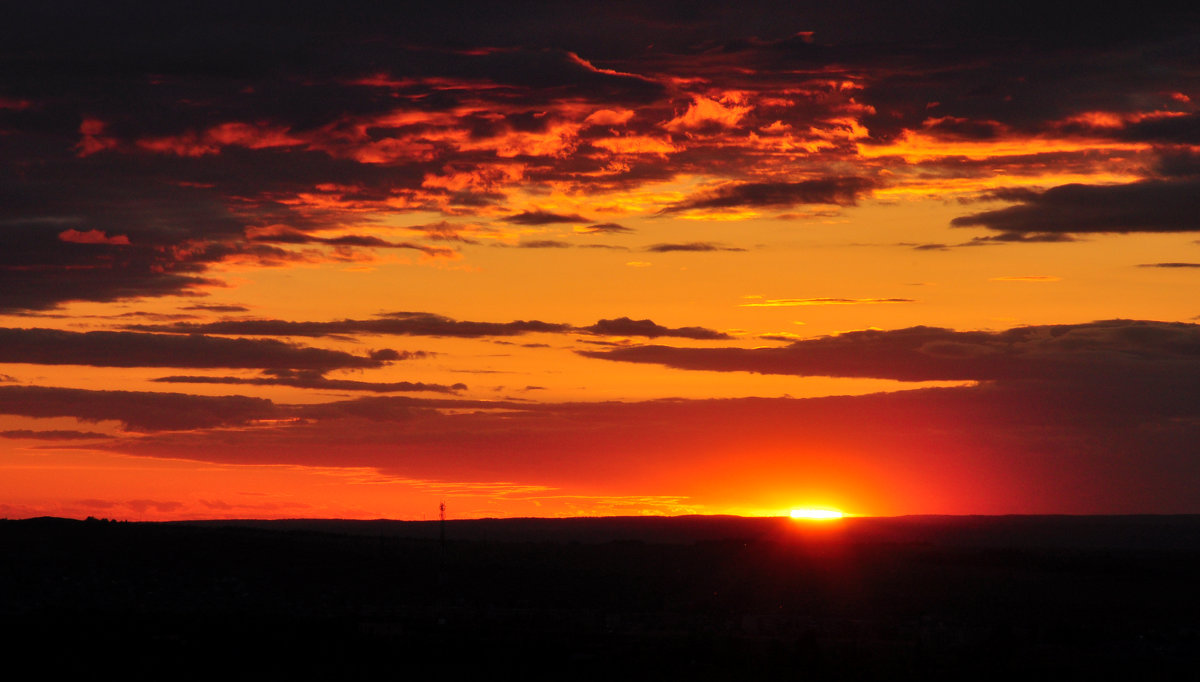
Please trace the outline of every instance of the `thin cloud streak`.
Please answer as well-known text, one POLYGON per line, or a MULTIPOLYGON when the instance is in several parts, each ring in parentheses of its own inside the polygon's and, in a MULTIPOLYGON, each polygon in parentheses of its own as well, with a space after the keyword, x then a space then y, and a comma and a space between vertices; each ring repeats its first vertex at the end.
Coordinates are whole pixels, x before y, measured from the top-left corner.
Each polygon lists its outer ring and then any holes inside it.
POLYGON ((770 299, 739 304, 740 307, 783 307, 816 306, 868 305, 890 303, 915 303, 917 299, 897 298, 834 298, 824 297, 822 298, 787 299, 770 299))

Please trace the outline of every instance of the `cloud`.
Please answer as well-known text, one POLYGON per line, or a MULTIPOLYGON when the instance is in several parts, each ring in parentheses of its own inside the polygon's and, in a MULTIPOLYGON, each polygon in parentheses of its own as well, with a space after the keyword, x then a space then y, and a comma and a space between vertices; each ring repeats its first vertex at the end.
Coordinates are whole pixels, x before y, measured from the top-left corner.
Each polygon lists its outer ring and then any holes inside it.
POLYGON ((493 402, 400 398, 372 398, 291 408, 297 419, 271 427, 205 432, 148 434, 102 447, 129 454, 223 462, 376 468, 381 476, 445 480, 502 480, 567 489, 635 490, 662 485, 665 470, 675 494, 734 500, 730 490, 775 491, 781 481, 803 481, 813 489, 832 489, 881 513, 952 513, 965 505, 984 513, 1094 513, 1100 509, 1178 514, 1195 508, 1195 485, 1200 478, 1193 447, 1200 430, 1194 381, 1164 382, 1124 381, 1097 391, 1097 385, 1033 381, 798 400, 779 398, 566 403, 493 402), (1096 476, 1098 465, 1109 475, 1096 476))
POLYGON ((622 251, 631 251, 628 247, 618 245, 606 244, 582 244, 577 248, 592 249, 602 249, 622 251))
POLYGON ((1167 268, 1171 269, 1184 268, 1200 268, 1200 263, 1184 262, 1162 262, 1158 263, 1141 264, 1137 267, 1148 268, 1167 268))
POLYGON ((1181 178, 1200 175, 1200 153, 1193 151, 1189 148, 1185 147, 1181 149, 1166 149, 1159 152, 1157 162, 1153 169, 1160 176, 1181 178))
POLYGON ((249 308, 241 305, 223 304, 193 304, 180 308, 184 310, 201 311, 221 313, 229 313, 248 312, 249 308))
POLYGON ((821 204, 854 205, 859 197, 877 186, 877 182, 868 178, 853 176, 841 176, 793 182, 773 182, 731 183, 698 194, 663 209, 661 213, 668 214, 697 209, 718 209, 748 207, 787 207, 802 204, 821 204))
POLYGON ((1093 383, 1118 375, 1142 375, 1145 380, 1180 380, 1189 376, 1200 377, 1200 325, 1146 321, 1114 320, 1086 324, 1020 327, 998 332, 971 331, 963 332, 931 327, 915 327, 890 331, 867 330, 798 341, 783 347, 750 349, 738 348, 679 348, 663 346, 640 346, 599 351, 577 351, 586 357, 629 362, 660 364, 672 368, 717 371, 734 371, 805 376, 859 377, 912 381, 950 380, 985 381, 1064 380, 1093 383))
MULTIPOLYGON (((977 244, 1036 240, 1091 231, 1188 231, 1195 226, 1195 159, 1151 148, 1196 142, 1196 116, 1184 93, 1194 81, 1195 12, 1099 12, 1031 3, 962 4, 920 0, 914 3, 774 3, 750 13, 726 3, 545 4, 505 13, 483 3, 379 6, 363 12, 305 1, 283 13, 249 2, 207 13, 171 3, 106 5, 13 3, 0 49, 6 69, 0 131, 0 310, 45 310, 66 302, 212 293, 231 261, 255 267, 298 262, 290 242, 320 249, 389 247, 367 238, 410 217, 504 221, 538 199, 581 228, 591 223, 558 197, 593 197, 698 177, 712 186, 691 196, 655 195, 665 215, 743 208, 854 204, 875 189, 874 180, 821 186, 811 175, 883 179, 898 193, 993 181, 1036 183, 1044 173, 1101 176, 1074 193, 1052 189, 1004 199, 1015 205, 959 219, 995 231, 977 244), (306 236, 300 241, 252 242, 246 228, 278 225, 306 236), (1101 184, 1111 173, 1161 178, 1122 186, 1101 184), (906 160, 903 140, 926 143, 924 162, 906 160), (1066 126, 1090 111, 1116 125, 1066 126)), ((693 474, 724 481, 706 466, 752 452, 769 482, 811 479, 822 461, 863 462, 914 500, 966 487, 952 473, 976 461, 990 480, 973 489, 1018 501, 1029 487, 1056 494, 1150 496, 1195 510, 1195 389, 1171 380, 1145 347, 1047 352, 1049 366, 1078 365, 1093 351, 1104 377, 1139 358, 1162 390, 1131 380, 1077 394, 1051 393, 1042 380, 902 395, 811 401, 726 401, 554 406, 542 411, 479 407, 470 414, 429 414, 429 403, 359 404, 338 417, 307 410, 308 423, 187 438, 163 435, 138 446, 174 456, 330 461, 330 453, 354 426, 375 442, 350 445, 344 456, 401 470, 455 466, 584 480, 611 480, 669 463, 675 481, 693 474), (1156 410, 1186 418, 1148 420, 1122 441, 1111 417, 1156 410), (1115 490, 1096 489, 1096 466, 1122 474, 1115 490), (1073 426, 1088 419, 1090 404, 1093 437, 1073 426), (389 410, 411 418, 370 422, 389 410), (1017 478, 1015 461, 1040 474, 1017 478)), ((469 337, 574 332, 574 326, 532 322, 481 323, 409 314, 391 318, 326 322, 248 321, 264 335, 423 334, 469 337)), ((997 345, 944 330, 944 343, 909 355, 997 345)), ((165 400, 95 393, 86 399, 153 411, 165 400)), ((468 242, 473 228, 418 228, 423 239, 468 242)), ((901 372, 866 354, 860 371, 901 372)), ((631 215, 616 208, 587 203, 590 216, 631 215)), ((893 336, 876 348, 863 336, 864 349, 898 354, 893 336)), ((180 404, 178 414, 194 419, 205 403, 180 404)), ((1167 352, 1160 365, 1189 366, 1185 357, 1167 352)))
POLYGON ((930 243, 912 245, 904 243, 898 245, 905 246, 911 246, 912 249, 922 251, 947 251, 957 248, 1002 245, 1012 243, 1062 243, 1080 241, 1068 233, 1022 233, 1006 232, 1000 234, 975 237, 967 241, 954 244, 930 243))
POLYGON ((322 420, 354 418, 377 422, 404 423, 422 418, 435 419, 454 415, 438 412, 443 408, 454 412, 471 409, 501 412, 527 407, 523 403, 443 398, 420 398, 393 396, 365 397, 327 403, 289 406, 290 413, 302 419, 322 420))
POLYGON ((152 381, 165 383, 225 384, 258 385, 278 385, 298 388, 343 391, 365 391, 381 393, 404 392, 421 392, 456 393, 467 388, 466 384, 458 383, 450 385, 420 382, 370 382, 326 378, 322 372, 308 371, 275 370, 262 377, 169 376, 157 378, 152 381))
POLYGON ((721 129, 736 127, 747 114, 752 110, 753 106, 741 101, 736 95, 723 97, 719 100, 701 96, 694 96, 684 113, 662 124, 667 130, 676 133, 717 131, 721 129))
POLYGON ((0 431, 0 438, 46 440, 78 440, 111 438, 109 434, 97 432, 70 430, 43 430, 39 431, 23 429, 0 431))
POLYGON ((228 320, 206 323, 179 323, 167 325, 134 325, 131 329, 182 334, 203 334, 277 336, 307 336, 312 337, 362 334, 439 336, 473 338, 489 336, 512 336, 530 333, 555 333, 569 331, 570 325, 521 320, 504 323, 461 321, 438 315, 420 312, 396 312, 382 315, 376 319, 359 320, 349 319, 321 322, 299 322, 269 319, 247 320, 228 320))
POLYGON ((72 300, 107 302, 124 299, 189 293, 217 285, 217 281, 200 275, 208 259, 201 253, 175 254, 144 246, 129 246, 98 243, 62 242, 50 231, 38 227, 7 226, 0 230, 0 311, 44 310, 72 300))
POLYGON ((403 356, 392 350, 374 351, 365 357, 344 352, 296 345, 272 339, 216 338, 194 334, 184 335, 105 331, 75 332, 47 329, 24 329, 0 328, 0 362, 57 365, 85 365, 101 367, 182 367, 205 368, 213 367, 312 370, 323 371, 340 368, 378 368, 403 356))
MULTIPOLYGON (((591 326, 577 327, 567 324, 520 320, 506 323, 461 321, 428 313, 398 312, 384 315, 377 319, 359 320, 348 319, 325 322, 295 322, 280 320, 226 320, 204 323, 181 322, 161 325, 133 325, 132 329, 180 334, 207 334, 265 336, 335 336, 365 334, 380 335, 413 335, 469 338, 518 336, 529 333, 566 333, 581 331, 589 333, 644 336, 676 336, 685 338, 710 339, 727 338, 724 334, 699 327, 666 328, 648 320, 633 320, 627 317, 601 320, 591 326)), ((392 352, 390 359, 405 359, 416 356, 408 351, 400 353, 392 352)))
POLYGON ((816 306, 868 305, 890 303, 916 303, 916 299, 900 298, 838 298, 820 297, 818 298, 788 299, 769 299, 738 304, 742 307, 783 307, 816 306))
POLYGON ((926 119, 922 124, 922 129, 942 138, 970 140, 991 140, 1000 137, 1007 131, 1004 125, 992 120, 972 120, 950 116, 926 119))
POLYGON ((249 240, 256 242, 267 242, 291 244, 321 244, 333 246, 375 248, 390 248, 418 250, 431 257, 457 257, 457 252, 451 249, 404 242, 393 242, 371 236, 357 235, 345 235, 334 237, 322 238, 285 226, 273 226, 266 228, 247 228, 246 235, 249 240))
POLYGON ((78 389, 31 386, 0 386, 0 414, 6 414, 42 418, 53 417, 71 417, 90 422, 113 420, 120 422, 127 430, 150 431, 207 428, 246 425, 254 421, 275 419, 283 416, 282 411, 269 400, 239 396, 201 396, 171 393, 120 391, 94 391, 78 389))
POLYGON ((516 245, 517 248, 532 249, 543 249, 550 248, 554 249, 563 248, 569 248, 573 245, 567 242, 559 240, 532 240, 530 241, 522 241, 516 245))
POLYGON ((581 328, 582 331, 600 335, 615 336, 639 336, 651 338, 666 337, 688 338, 702 340, 718 340, 731 338, 727 334, 713 330, 700 327, 669 328, 659 325, 648 319, 636 320, 626 317, 612 319, 603 319, 590 326, 581 328))
POLYGON ((592 222, 588 219, 577 214, 561 214, 537 210, 532 211, 526 211, 507 217, 504 221, 518 224, 535 226, 560 223, 583 223, 592 222))
POLYGON ((951 223, 955 227, 980 226, 1007 233, 1172 232, 1189 232, 1200 231, 1196 216, 1200 214, 1200 179, 1148 180, 1121 185, 1095 185, 1073 184, 1059 186, 1041 192, 1023 191, 1006 193, 999 198, 1017 201, 1016 205, 954 218, 951 223))
POLYGON ((429 224, 405 226, 405 229, 417 231, 424 233, 424 238, 437 241, 450 241, 473 244, 478 242, 466 236, 480 231, 479 226, 473 225, 454 224, 444 220, 429 224))
POLYGON ((1006 232, 996 235, 991 235, 972 238, 969 242, 962 243, 956 246, 975 246, 1002 243, 1054 243, 1073 242, 1078 240, 1069 234, 1061 233, 1033 233, 1006 232))
MULTIPOLYGON (((585 196, 636 189, 682 176, 711 178, 714 186, 666 206, 663 215, 809 204, 850 205, 877 188, 882 177, 898 189, 938 180, 992 177, 995 168, 1026 179, 1064 166, 1085 174, 1118 167, 1181 178, 1191 164, 1182 153, 1163 153, 1156 167, 1149 147, 1194 142, 1198 120, 1185 95, 1194 22, 1149 17, 1113 18, 1038 10, 1039 26, 1032 30, 1017 10, 968 11, 939 2, 922 2, 912 14, 875 7, 850 14, 773 4, 770 24, 711 5, 681 11, 659 8, 540 8, 505 18, 488 11, 428 10, 419 18, 396 8, 338 15, 307 2, 297 22, 269 25, 251 7, 196 17, 176 8, 62 13, 23 7, 8 22, 24 29, 3 42, 6 59, 24 66, 7 74, 0 116, 0 175, 0 311, 45 310, 69 301, 106 301, 207 292, 225 275, 213 265, 230 260, 261 267, 338 256, 350 249, 414 249, 435 257, 452 257, 455 251, 372 235, 405 211, 534 225, 576 224, 581 232, 622 232, 569 210, 525 209, 524 197, 585 196), (940 146, 916 166, 887 151, 915 134, 940 146), (54 60, 31 58, 66 35, 77 49, 54 60), (965 158, 962 141, 1003 146, 965 158), (155 26, 181 26, 165 44, 155 26), (285 245, 319 246, 299 256, 285 245)), ((1181 229, 1165 206, 1138 225, 1117 216, 1093 225, 1048 228, 1042 231, 1181 229)), ((470 231, 441 222, 424 227, 425 239, 470 243, 470 231)), ((1019 223, 1006 233, 1029 233, 1029 215, 981 213, 961 220, 1019 223)), ((1033 207, 1045 214, 1057 200, 1052 190, 1033 207)))
POLYGON ((599 223, 575 228, 575 232, 589 234, 606 234, 631 233, 635 231, 631 228, 615 223, 610 222, 606 223, 599 223))
POLYGON ((655 244, 645 247, 643 251, 660 253, 673 252, 712 252, 716 251, 739 252, 743 252, 747 249, 737 247, 727 246, 710 242, 690 242, 688 243, 663 243, 655 244))
POLYGON ((69 229, 59 233, 58 237, 61 241, 73 243, 90 244, 128 245, 131 243, 126 235, 119 235, 111 237, 106 236, 103 231, 94 229, 86 232, 81 232, 74 229, 69 229))
POLYGON ((1178 115, 1152 116, 1129 122, 1112 131, 1095 131, 1102 133, 1107 133, 1121 139, 1171 145, 1200 145, 1200 116, 1193 112, 1169 112, 1178 115))

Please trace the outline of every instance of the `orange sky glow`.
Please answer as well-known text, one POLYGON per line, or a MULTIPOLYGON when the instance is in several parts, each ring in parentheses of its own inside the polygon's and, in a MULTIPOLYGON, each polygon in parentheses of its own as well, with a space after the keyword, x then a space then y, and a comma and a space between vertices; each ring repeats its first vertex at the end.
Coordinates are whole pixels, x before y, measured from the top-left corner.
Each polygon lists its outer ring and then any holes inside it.
POLYGON ((787 515, 817 508, 857 515, 1057 513, 1200 513, 1200 84, 1195 77, 1196 20, 1049 16, 1033 27, 996 9, 930 3, 927 13, 871 2, 855 11, 800 3, 698 4, 691 10, 651 3, 515 10, 503 17, 427 8, 417 17, 398 6, 359 18, 326 7, 291 21, 160 8, 129 22, 88 7, 58 28, 72 43, 47 42, 39 8, 17 17, 30 35, 0 47, 0 287, 0 517, 60 516, 155 520, 215 518, 435 518, 444 499, 450 518, 667 514, 787 515))

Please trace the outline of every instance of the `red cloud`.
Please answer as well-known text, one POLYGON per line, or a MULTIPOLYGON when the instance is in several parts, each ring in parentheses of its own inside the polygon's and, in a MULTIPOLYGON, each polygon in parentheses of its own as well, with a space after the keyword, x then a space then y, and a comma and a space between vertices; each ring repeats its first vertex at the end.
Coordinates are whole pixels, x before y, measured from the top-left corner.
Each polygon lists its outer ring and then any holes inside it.
POLYGON ((240 122, 228 122, 210 128, 201 132, 189 132, 174 136, 139 139, 136 145, 150 151, 193 157, 219 153, 223 147, 238 146, 253 149, 296 146, 304 144, 304 140, 290 134, 287 127, 251 124, 240 122))
POLYGON ((131 240, 125 235, 115 235, 111 237, 107 236, 102 230, 95 229, 82 232, 74 229, 69 229, 62 232, 58 235, 60 241, 72 243, 91 244, 129 245, 131 240))

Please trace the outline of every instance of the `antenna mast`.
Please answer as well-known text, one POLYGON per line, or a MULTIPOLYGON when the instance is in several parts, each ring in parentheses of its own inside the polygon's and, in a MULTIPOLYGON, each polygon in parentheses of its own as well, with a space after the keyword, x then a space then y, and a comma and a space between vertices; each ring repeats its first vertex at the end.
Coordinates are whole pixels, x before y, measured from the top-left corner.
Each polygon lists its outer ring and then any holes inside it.
POLYGON ((446 505, 444 500, 439 504, 440 520, 440 544, 444 549, 445 541, 446 515, 446 505))

